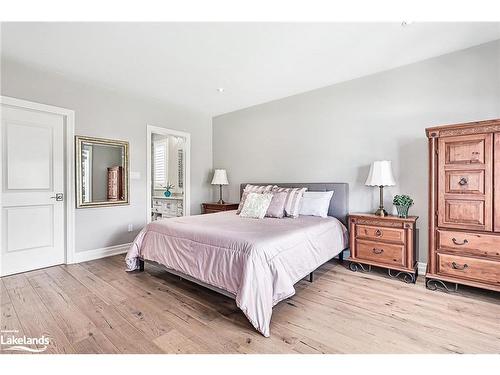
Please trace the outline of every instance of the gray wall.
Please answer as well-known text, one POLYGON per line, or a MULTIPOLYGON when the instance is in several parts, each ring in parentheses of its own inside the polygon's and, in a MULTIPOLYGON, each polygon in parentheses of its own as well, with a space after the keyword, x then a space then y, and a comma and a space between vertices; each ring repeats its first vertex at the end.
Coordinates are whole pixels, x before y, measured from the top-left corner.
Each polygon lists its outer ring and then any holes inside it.
POLYGON ((410 213, 419 216, 420 239, 419 260, 425 263, 427 256, 427 142, 424 129, 429 126, 495 118, 500 117, 500 40, 483 45, 392 70, 267 103, 216 117, 213 121, 213 168, 226 168, 231 185, 226 188, 226 200, 238 202, 238 184, 249 181, 276 182, 348 182, 350 186, 350 212, 371 212, 378 205, 378 189, 363 186, 372 160, 392 159, 397 186, 386 189, 385 204, 392 211, 392 196, 398 193, 410 194, 416 202, 410 213))
POLYGON ((146 125, 160 126, 185 131, 191 133, 191 212, 195 214, 200 212, 200 203, 210 198, 211 186, 207 183, 212 163, 211 120, 210 116, 185 110, 167 103, 132 96, 80 82, 70 80, 58 74, 35 69, 6 59, 2 59, 1 76, 1 94, 4 95, 75 110, 76 122, 75 134, 130 141, 130 171, 140 172, 140 179, 130 179, 130 205, 117 207, 76 209, 76 251, 83 251, 131 242, 145 223, 147 202, 146 175, 146 125), (127 232, 127 224, 133 224, 135 231, 127 232))

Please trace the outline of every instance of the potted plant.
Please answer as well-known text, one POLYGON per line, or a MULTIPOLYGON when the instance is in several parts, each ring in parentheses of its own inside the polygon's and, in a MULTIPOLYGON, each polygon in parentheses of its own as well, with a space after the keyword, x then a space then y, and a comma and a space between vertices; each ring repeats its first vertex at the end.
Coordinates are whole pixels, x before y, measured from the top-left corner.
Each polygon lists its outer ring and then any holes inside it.
POLYGON ((175 186, 175 185, 168 182, 167 181, 167 185, 161 187, 165 189, 164 196, 166 197, 170 197, 172 194, 170 190, 174 188, 175 186))
POLYGON ((396 195, 393 200, 393 205, 395 205, 398 213, 398 217, 402 218, 406 218, 408 217, 408 213, 409 207, 413 205, 413 199, 407 195, 396 195))

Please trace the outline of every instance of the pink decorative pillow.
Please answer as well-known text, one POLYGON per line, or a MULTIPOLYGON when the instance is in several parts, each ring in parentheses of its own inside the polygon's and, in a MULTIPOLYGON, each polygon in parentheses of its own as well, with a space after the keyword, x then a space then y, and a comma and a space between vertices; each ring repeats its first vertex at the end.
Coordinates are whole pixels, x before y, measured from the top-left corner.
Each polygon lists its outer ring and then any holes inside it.
POLYGON ((244 205, 240 214, 241 217, 259 219, 264 219, 265 215, 273 197, 273 193, 249 193, 246 200, 244 205))
POLYGON ((282 218, 285 216, 285 208, 286 198, 288 197, 288 193, 286 192, 273 192, 273 196, 270 204, 268 208, 265 216, 267 217, 282 218))
POLYGON ((240 213, 244 205, 246 199, 249 193, 262 193, 271 192, 274 188, 278 187, 274 185, 255 185, 247 184, 242 194, 238 209, 237 210, 237 214, 241 214, 240 213))
POLYGON ((275 187, 272 191, 273 193, 282 192, 286 192, 287 196, 284 209, 285 209, 285 213, 287 217, 297 218, 299 215, 300 205, 304 192, 307 191, 307 188, 287 188, 275 187))

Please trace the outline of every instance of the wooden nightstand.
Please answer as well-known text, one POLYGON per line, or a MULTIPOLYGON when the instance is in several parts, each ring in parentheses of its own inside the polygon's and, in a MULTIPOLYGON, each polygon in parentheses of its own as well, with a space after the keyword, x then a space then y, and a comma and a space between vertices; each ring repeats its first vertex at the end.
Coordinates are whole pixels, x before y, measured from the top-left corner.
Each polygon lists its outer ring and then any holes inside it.
POLYGON ((202 203, 202 214, 207 214, 219 212, 224 211, 237 210, 239 205, 238 203, 222 203, 224 204, 216 203, 202 203))
POLYGON ((402 276, 402 281, 415 283, 417 278, 416 243, 416 222, 419 217, 413 216, 406 218, 400 218, 396 216, 390 216, 382 217, 371 214, 350 214, 349 218, 350 234, 350 247, 349 268, 353 271, 370 271, 372 265, 388 269, 389 276, 394 277, 402 276))

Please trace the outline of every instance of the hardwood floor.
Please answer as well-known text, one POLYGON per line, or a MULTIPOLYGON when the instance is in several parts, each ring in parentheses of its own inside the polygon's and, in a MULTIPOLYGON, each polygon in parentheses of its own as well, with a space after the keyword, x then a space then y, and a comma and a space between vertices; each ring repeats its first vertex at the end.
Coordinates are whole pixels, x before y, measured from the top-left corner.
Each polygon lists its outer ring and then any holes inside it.
POLYGON ((296 285, 297 294, 276 306, 273 313, 270 338, 265 338, 255 331, 231 299, 164 272, 148 263, 145 272, 128 274, 124 270, 124 255, 74 265, 54 267, 2 278, 0 283, 1 297, 0 330, 19 330, 18 335, 37 337, 44 334, 52 338, 46 353, 500 353, 500 293, 462 287, 457 295, 426 290, 421 276, 415 286, 391 279, 376 271, 368 274, 353 273, 338 263, 327 263, 316 272, 314 284, 303 280, 296 285))

